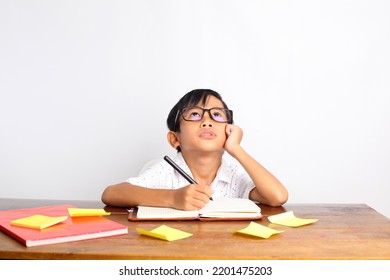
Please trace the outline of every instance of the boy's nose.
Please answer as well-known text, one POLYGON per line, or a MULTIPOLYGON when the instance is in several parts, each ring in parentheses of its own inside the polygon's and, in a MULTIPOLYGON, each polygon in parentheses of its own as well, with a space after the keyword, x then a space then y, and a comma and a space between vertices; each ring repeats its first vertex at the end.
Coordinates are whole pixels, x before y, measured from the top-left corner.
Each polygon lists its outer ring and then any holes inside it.
POLYGON ((202 122, 201 126, 204 127, 212 127, 212 123, 211 119, 210 112, 207 112, 210 114, 206 114, 206 112, 203 116, 202 122))

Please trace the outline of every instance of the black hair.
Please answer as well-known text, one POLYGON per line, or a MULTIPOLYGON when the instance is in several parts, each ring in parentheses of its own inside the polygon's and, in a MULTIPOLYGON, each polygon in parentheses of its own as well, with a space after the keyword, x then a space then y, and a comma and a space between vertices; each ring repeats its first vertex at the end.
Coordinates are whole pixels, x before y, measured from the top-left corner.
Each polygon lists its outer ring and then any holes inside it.
MULTIPOLYGON (((213 96, 222 102, 224 109, 229 109, 225 102, 223 100, 220 94, 210 89, 196 89, 189 92, 180 99, 177 103, 171 110, 168 116, 167 121, 168 130, 176 132, 180 132, 179 119, 176 120, 178 112, 183 108, 195 106, 201 103, 201 105, 205 105, 209 96, 213 96)), ((232 119, 230 123, 234 123, 232 119)))

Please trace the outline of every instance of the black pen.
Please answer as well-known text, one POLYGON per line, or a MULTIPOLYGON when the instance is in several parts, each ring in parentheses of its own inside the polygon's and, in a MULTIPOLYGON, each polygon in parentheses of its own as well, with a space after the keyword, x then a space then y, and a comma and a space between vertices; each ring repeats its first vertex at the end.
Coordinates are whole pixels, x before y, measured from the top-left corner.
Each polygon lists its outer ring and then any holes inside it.
MULTIPOLYGON (((171 159, 167 156, 165 156, 164 159, 166 161, 177 171, 191 184, 197 184, 197 182, 183 170, 171 159)), ((213 200, 211 196, 209 199, 212 200, 213 200)))

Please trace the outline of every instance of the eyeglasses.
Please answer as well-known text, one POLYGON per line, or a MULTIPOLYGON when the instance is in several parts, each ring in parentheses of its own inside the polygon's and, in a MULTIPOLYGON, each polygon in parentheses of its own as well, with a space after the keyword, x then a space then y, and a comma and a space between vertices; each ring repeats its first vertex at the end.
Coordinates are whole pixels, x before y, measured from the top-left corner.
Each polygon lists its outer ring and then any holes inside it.
POLYGON ((202 120, 205 112, 208 112, 210 116, 214 121, 222 123, 232 123, 233 115, 233 111, 228 109, 216 107, 206 109, 199 107, 188 107, 182 109, 178 111, 175 120, 175 127, 177 127, 177 123, 179 114, 181 114, 184 120, 187 121, 192 121, 194 122, 202 120))

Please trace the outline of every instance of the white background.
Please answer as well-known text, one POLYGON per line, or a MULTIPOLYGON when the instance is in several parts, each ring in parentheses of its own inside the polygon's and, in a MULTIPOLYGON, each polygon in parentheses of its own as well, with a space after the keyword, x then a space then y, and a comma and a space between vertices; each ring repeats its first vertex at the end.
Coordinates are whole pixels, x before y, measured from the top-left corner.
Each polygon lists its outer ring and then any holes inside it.
POLYGON ((291 203, 365 203, 390 218, 389 188, 390 184, 390 2, 384 0, 286 1, 194 1, 178 0, 106 1, 0 0, 0 198, 17 198, 99 200, 104 187, 136 175, 146 161, 176 154, 166 141, 167 128, 165 122, 168 112, 181 96, 195 88, 210 88, 220 92, 235 115, 235 123, 243 128, 245 133, 242 145, 261 163, 279 178, 289 190, 291 203))

